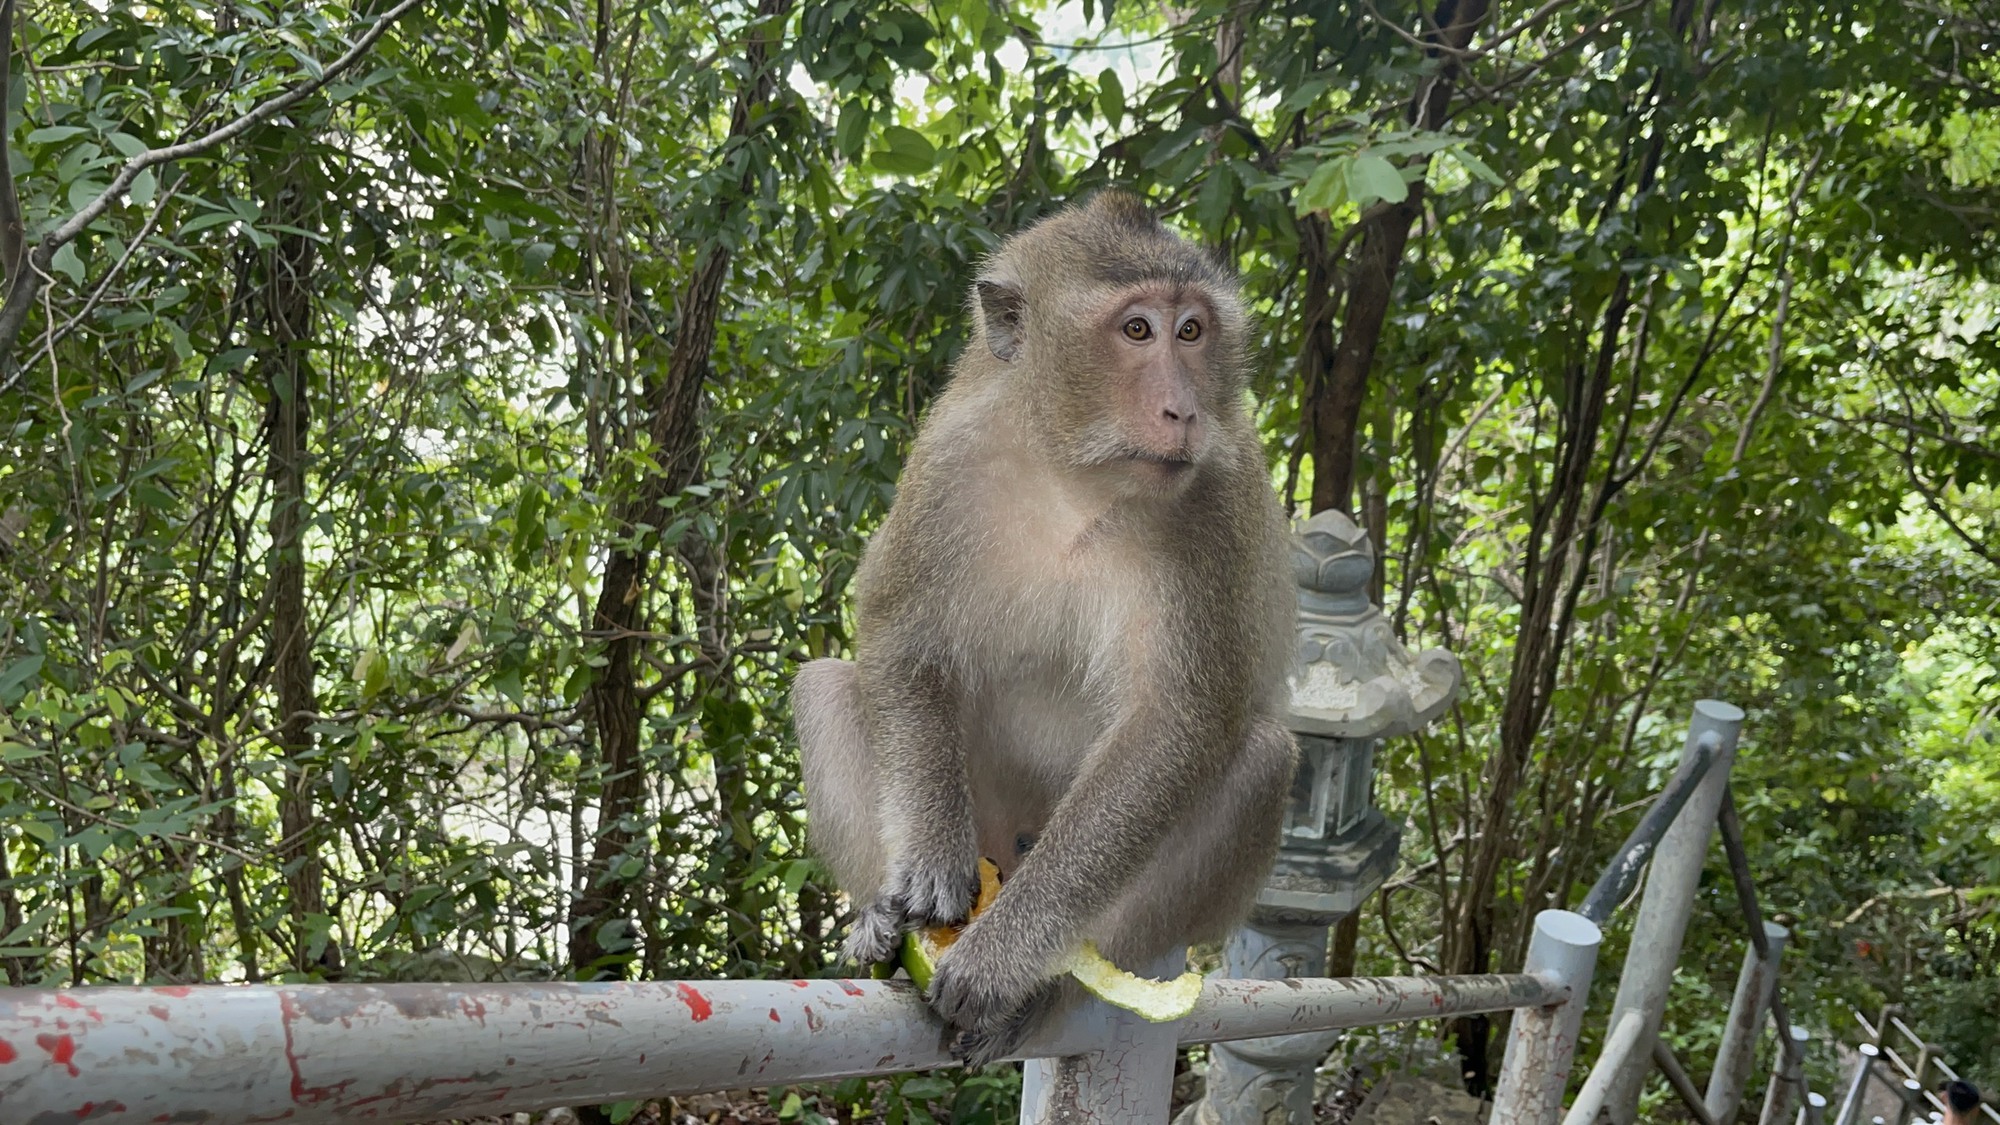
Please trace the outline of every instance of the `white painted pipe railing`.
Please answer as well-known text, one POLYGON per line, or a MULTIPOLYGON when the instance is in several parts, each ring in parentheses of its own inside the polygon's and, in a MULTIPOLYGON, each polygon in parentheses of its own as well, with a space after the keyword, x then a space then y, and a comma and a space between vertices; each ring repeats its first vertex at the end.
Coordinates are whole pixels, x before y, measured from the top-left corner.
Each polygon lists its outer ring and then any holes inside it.
POLYGON ((1640 1050, 1646 1023, 1641 1012, 1629 1010, 1621 1014, 1600 1050, 1598 1063, 1589 1073, 1575 1100, 1563 1118, 1563 1125, 1595 1125, 1609 1098, 1613 1077, 1628 1058, 1640 1050))
MULTIPOLYGON (((0 989, 0 1122, 30 1125, 176 1123, 414 1121, 953 1066, 941 1046, 941 1027, 913 986, 903 981, 797 980, 572 984, 99 987, 58 990, 0 989)), ((1550 973, 1454 977, 1249 980, 1209 979, 1196 1009, 1158 1046, 1170 1060, 1174 1046, 1563 1004, 1571 988, 1550 973)), ((1072 1020, 1022 1051, 1024 1057, 1085 1055, 1106 1046, 1100 1039, 1063 1033, 1083 1026, 1072 1020)))
POLYGON ((1602 935, 1597 925, 1581 915, 1562 910, 1544 910, 1537 915, 1526 958, 1526 971, 1567 982, 1570 994, 1560 1002, 1518 1012, 1513 1018, 1489 1125, 1553 1125, 1560 1112, 1602 935))

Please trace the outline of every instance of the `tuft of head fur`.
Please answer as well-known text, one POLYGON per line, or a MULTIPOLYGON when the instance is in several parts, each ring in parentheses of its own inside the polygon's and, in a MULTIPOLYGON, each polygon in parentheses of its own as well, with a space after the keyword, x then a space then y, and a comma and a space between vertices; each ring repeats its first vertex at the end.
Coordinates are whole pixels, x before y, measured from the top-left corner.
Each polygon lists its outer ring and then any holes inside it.
POLYGON ((1211 286, 1234 291, 1236 284, 1233 272, 1206 250, 1177 236, 1135 195, 1119 189, 1103 189, 1007 238, 988 260, 980 279, 1018 285, 1063 274, 1101 285, 1132 285, 1150 281, 1211 286))

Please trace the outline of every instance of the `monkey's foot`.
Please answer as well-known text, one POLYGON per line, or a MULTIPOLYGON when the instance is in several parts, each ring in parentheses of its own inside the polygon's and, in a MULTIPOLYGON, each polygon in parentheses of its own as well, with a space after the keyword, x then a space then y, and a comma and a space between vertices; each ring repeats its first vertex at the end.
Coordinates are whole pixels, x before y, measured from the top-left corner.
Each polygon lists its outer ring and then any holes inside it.
POLYGON ((964 1028, 955 1028, 950 1032, 947 1051, 968 1069, 982 1067, 1015 1053, 1028 1036, 1033 1033, 1054 1006, 1059 990, 1053 983, 1041 991, 1025 1006, 1004 1018, 986 1025, 964 1028))

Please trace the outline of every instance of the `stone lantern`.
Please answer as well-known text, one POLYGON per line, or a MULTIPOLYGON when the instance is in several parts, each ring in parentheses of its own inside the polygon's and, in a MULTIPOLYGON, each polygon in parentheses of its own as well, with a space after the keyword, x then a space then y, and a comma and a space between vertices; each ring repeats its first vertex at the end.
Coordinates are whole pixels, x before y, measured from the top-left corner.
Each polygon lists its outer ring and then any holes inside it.
MULTIPOLYGON (((1396 864, 1401 826, 1388 822, 1373 802, 1373 761, 1379 740, 1415 731, 1442 713, 1454 698, 1463 676, 1457 657, 1438 649, 1409 654, 1366 592, 1375 559, 1366 533, 1344 514, 1330 510, 1314 516, 1298 529, 1291 553, 1298 587, 1300 666, 1293 681, 1289 721, 1302 750, 1278 858, 1247 923, 1226 944, 1223 976, 1258 979, 1326 975, 1329 928, 1356 911, 1382 885, 1396 864)), ((1338 1031, 1215 1044, 1211 1050, 1205 1098, 1184 1112, 1181 1120, 1199 1125, 1268 1125, 1281 1120, 1306 1125, 1312 1120, 1315 1069, 1340 1036, 1338 1031)))

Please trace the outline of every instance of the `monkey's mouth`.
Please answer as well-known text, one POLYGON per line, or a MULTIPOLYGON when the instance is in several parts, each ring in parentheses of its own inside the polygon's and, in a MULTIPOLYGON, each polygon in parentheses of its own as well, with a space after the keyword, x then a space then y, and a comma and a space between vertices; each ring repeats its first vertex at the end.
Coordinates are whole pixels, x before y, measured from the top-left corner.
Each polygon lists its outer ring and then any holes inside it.
POLYGON ((1140 450, 1134 450, 1126 454, 1125 459, 1134 462, 1157 466, 1171 474, 1176 474, 1193 466, 1195 462, 1193 455, 1187 452, 1163 453, 1140 450))

